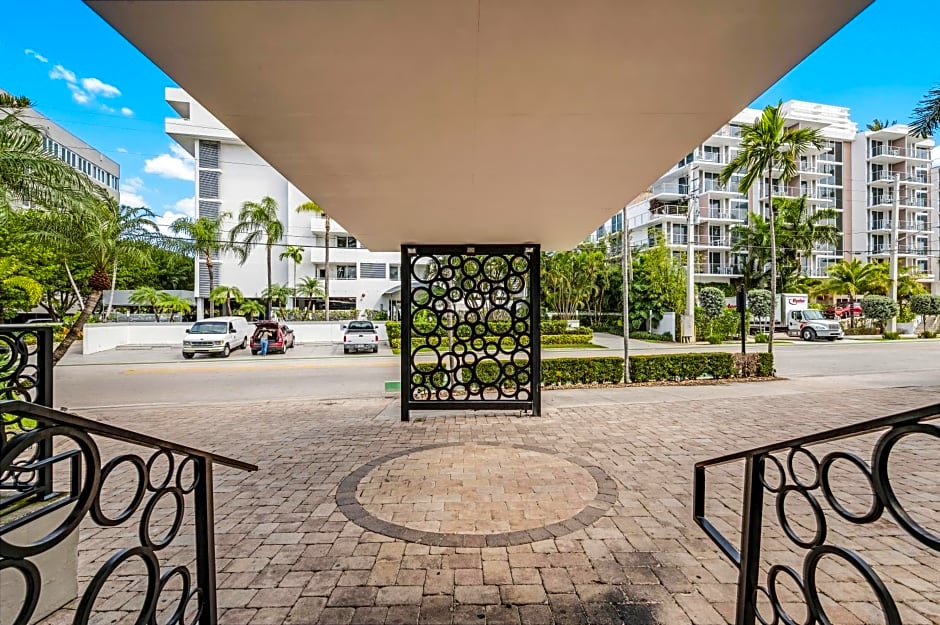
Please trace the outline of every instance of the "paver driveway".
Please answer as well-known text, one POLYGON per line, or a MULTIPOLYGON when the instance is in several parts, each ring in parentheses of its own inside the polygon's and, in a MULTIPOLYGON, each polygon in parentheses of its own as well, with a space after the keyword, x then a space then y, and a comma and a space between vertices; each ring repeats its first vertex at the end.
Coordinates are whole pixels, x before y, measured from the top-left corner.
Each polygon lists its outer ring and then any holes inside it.
MULTIPOLYGON (((259 464, 259 472, 248 474, 221 469, 216 472, 216 530, 219 601, 222 623, 549 623, 720 624, 730 622, 734 607, 736 571, 691 521, 691 466, 697 460, 939 401, 940 387, 702 399, 576 407, 552 408, 552 393, 546 393, 546 417, 525 419, 507 415, 433 416, 402 424, 386 401, 288 402, 218 407, 169 408, 100 413, 100 419, 259 464), (462 536, 452 542, 434 536, 462 536)), ((888 583, 908 624, 940 623, 940 561, 886 522, 883 526, 857 528, 831 525, 830 534, 861 549, 888 583)), ((910 505, 925 525, 940 529, 938 449, 927 442, 906 447, 891 468, 909 488, 910 505)), ((832 620, 845 625, 880 622, 869 591, 845 566, 827 569, 821 589, 832 620)), ((85 580, 125 538, 119 528, 83 527, 80 558, 85 580)), ((731 535, 740 511, 740 474, 730 470, 715 478, 716 499, 710 511, 731 535)), ((126 620, 134 601, 130 577, 101 597, 102 623, 126 620)), ((795 558, 799 549, 769 534, 764 549, 779 562, 795 558)), ((791 512, 797 532, 811 532, 811 520, 796 505, 791 512)), ((785 587, 780 596, 799 622, 802 614, 785 587)), ((48 622, 67 621, 71 614, 63 609, 48 622)), ((673 391, 664 386, 662 398, 670 399, 673 391)), ((864 498, 849 485, 849 496, 864 498)))

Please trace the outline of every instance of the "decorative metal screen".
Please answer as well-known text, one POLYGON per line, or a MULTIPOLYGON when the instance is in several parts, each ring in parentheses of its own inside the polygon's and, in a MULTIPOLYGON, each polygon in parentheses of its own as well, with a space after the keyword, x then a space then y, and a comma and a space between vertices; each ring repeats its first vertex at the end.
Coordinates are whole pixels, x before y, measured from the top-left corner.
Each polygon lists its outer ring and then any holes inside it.
POLYGON ((540 413, 539 288, 540 252, 539 245, 402 245, 402 323, 401 327, 402 389, 402 421, 408 421, 411 410, 519 409, 540 413))

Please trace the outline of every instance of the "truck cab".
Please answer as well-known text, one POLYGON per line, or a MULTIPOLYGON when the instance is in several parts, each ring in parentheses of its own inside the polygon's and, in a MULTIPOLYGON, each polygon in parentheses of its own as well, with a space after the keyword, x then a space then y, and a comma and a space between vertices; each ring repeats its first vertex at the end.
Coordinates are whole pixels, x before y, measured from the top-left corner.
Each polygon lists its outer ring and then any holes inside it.
POLYGON ((798 336, 807 341, 813 341, 819 338, 824 338, 830 341, 844 338, 844 333, 841 324, 837 321, 826 319, 821 311, 813 309, 790 310, 787 322, 787 335, 792 336, 798 336))

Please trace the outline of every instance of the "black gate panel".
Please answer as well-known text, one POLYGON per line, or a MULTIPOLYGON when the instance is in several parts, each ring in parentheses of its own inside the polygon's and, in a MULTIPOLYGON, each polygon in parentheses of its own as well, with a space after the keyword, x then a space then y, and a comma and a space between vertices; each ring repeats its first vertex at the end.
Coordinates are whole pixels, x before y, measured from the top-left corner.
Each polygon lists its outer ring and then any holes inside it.
POLYGON ((401 355, 402 421, 408 421, 411 410, 448 410, 515 409, 540 413, 540 288, 540 246, 532 244, 516 245, 404 245, 401 249, 402 294, 401 355))

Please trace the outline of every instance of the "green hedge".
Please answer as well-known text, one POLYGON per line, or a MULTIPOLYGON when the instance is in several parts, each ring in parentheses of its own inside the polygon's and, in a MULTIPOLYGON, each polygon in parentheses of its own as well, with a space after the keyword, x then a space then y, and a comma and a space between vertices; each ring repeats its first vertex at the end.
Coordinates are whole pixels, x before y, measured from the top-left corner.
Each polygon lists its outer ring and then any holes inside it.
POLYGON ((543 385, 599 384, 620 383, 623 379, 623 359, 619 357, 593 357, 589 358, 563 358, 542 360, 541 381, 543 385))
POLYGON ((646 382, 672 380, 676 381, 691 380, 702 378, 716 378, 721 379, 733 377, 735 370, 733 353, 722 353, 690 353, 663 355, 639 356, 631 357, 630 362, 631 379, 636 382, 646 382))
MULTIPOLYGON (((542 344, 549 345, 586 344, 591 342, 593 338, 593 331, 587 327, 566 329, 565 322, 550 322, 542 321, 542 344), (548 332, 549 328, 553 332, 548 332)), ((400 348, 401 330, 401 323, 396 321, 388 321, 386 325, 386 331, 392 348, 400 348)), ((412 340, 413 345, 425 345, 428 337, 413 333, 412 340)), ((508 331, 508 324, 501 322, 491 324, 492 329, 499 331, 508 331)), ((447 345, 446 332, 440 329, 436 334, 442 336, 441 345, 447 345)), ((428 333, 430 325, 417 323, 418 329, 428 333)), ((494 336, 488 336, 484 339, 487 343, 496 341, 498 337, 494 336)), ((460 332, 457 337, 464 338, 470 337, 464 332, 460 332)))
POLYGON ((587 333, 557 334, 546 334, 541 336, 541 345, 570 345, 591 344, 593 337, 593 333, 587 333))

